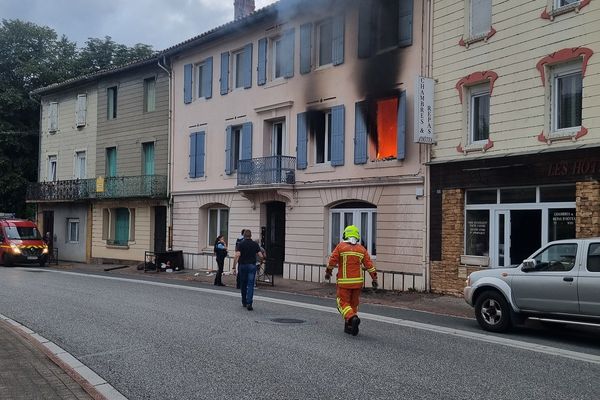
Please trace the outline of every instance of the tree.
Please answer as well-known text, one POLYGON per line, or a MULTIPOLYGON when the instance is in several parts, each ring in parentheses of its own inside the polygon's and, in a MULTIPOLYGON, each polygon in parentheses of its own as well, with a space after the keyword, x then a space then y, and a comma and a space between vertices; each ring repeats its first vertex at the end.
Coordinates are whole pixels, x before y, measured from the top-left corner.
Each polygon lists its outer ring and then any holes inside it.
POLYGON ((27 183, 37 181, 39 126, 39 103, 28 95, 32 90, 104 69, 118 66, 140 58, 144 58, 153 55, 151 46, 138 44, 131 48, 116 43, 108 36, 103 39, 90 38, 83 49, 78 49, 75 43, 68 40, 64 35, 59 38, 56 32, 50 28, 19 20, 3 20, 0 26, 0 212, 14 212, 21 217, 29 216, 25 202, 27 183))

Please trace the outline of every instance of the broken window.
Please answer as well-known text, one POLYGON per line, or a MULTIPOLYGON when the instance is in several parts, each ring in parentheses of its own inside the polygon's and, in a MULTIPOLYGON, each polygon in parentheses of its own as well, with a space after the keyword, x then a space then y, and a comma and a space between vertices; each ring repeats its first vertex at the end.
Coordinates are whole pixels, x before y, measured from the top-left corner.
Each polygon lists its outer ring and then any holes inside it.
POLYGON ((369 127, 369 158, 373 160, 381 160, 394 159, 397 157, 398 119, 398 97, 375 100, 371 105, 371 115, 369 127))
POLYGON ((309 127, 314 150, 314 164, 323 164, 331 161, 331 154, 332 144, 331 140, 332 128, 332 117, 331 110, 327 110, 323 111, 312 111, 309 115, 309 127))

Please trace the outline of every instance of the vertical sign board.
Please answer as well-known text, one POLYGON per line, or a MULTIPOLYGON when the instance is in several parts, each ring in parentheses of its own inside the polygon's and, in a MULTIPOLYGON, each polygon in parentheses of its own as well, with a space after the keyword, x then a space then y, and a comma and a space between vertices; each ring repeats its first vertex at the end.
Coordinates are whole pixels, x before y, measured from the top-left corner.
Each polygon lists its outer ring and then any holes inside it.
POLYGON ((418 76, 416 80, 414 100, 414 143, 421 143, 432 144, 434 141, 433 122, 434 90, 434 79, 418 76))

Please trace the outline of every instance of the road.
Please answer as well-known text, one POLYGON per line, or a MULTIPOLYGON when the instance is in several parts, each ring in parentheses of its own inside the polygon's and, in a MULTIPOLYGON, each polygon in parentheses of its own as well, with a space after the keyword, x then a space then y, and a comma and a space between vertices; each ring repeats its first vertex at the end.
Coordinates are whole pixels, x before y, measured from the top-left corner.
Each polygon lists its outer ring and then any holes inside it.
POLYGON ((510 335, 490 335, 478 329, 474 321, 386 307, 365 305, 361 310, 363 320, 359 337, 343 334, 343 325, 332 300, 278 293, 265 294, 259 288, 252 312, 241 307, 239 294, 231 289, 217 290, 205 285, 129 279, 31 268, 0 268, 0 313, 21 323, 65 349, 130 399, 426 399, 600 399, 600 344, 598 331, 523 328, 510 335))

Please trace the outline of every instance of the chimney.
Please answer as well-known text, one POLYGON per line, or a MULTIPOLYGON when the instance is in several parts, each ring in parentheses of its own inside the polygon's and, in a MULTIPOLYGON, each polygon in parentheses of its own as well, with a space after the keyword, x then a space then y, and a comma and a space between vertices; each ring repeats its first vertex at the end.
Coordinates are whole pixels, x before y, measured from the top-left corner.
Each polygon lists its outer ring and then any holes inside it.
POLYGON ((255 11, 255 0, 234 0, 234 19, 236 20, 245 17, 251 13, 255 11))

